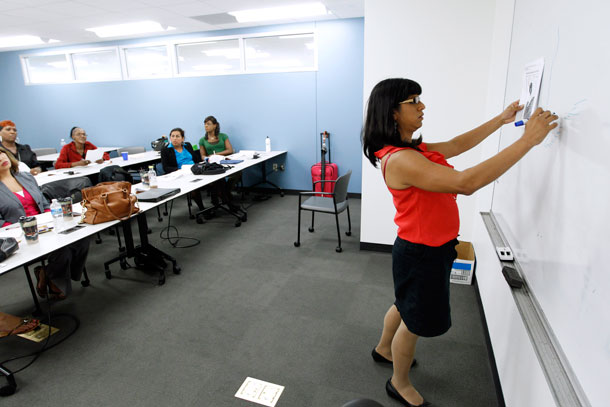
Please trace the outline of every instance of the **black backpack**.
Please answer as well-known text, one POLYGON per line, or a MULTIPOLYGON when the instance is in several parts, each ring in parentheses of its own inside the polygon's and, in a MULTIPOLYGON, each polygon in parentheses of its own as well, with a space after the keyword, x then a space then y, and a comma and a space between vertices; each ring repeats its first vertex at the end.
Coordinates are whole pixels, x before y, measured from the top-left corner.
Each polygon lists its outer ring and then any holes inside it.
POLYGON ((168 140, 166 137, 162 137, 160 138, 155 140, 151 142, 151 146, 154 151, 160 151, 169 144, 168 140))
POLYGON ((102 169, 99 174, 99 182, 120 181, 125 181, 133 183, 133 178, 130 173, 121 167, 116 165, 112 165, 102 169))

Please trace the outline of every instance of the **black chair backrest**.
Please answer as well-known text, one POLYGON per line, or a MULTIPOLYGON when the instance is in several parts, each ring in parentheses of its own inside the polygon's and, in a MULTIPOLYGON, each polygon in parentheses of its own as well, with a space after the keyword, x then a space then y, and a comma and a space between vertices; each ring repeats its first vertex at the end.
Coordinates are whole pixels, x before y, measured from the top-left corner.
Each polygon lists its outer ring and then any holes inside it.
POLYGON ((92 186, 92 183, 90 179, 86 177, 76 177, 53 182, 42 185, 41 189, 44 195, 48 200, 71 197, 73 202, 78 202, 82 201, 82 189, 92 186))
POLYGON ((103 168, 99 174, 99 182, 120 181, 127 181, 133 184, 133 178, 131 174, 121 167, 116 165, 112 165, 103 168))

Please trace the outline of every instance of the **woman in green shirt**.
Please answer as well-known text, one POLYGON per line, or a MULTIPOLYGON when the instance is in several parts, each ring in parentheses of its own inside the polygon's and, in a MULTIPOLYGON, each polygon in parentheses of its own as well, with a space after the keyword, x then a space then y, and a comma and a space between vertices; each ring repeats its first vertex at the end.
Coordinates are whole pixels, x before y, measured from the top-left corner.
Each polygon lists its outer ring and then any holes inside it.
MULTIPOLYGON (((233 148, 226 134, 220 132, 220 125, 214 116, 209 116, 204 119, 204 126, 206 134, 199 141, 201 157, 203 159, 214 154, 226 156, 234 153, 233 148)), ((241 208, 232 202, 232 196, 231 192, 242 174, 233 174, 226 179, 220 180, 212 184, 211 195, 213 206, 219 206, 219 197, 225 205, 226 203, 232 212, 240 212, 241 208)))
POLYGON ((223 133, 220 133, 220 125, 214 116, 209 116, 204 119, 204 124, 206 135, 199 140, 200 150, 202 158, 215 154, 226 156, 234 153, 234 151, 227 135, 223 133))

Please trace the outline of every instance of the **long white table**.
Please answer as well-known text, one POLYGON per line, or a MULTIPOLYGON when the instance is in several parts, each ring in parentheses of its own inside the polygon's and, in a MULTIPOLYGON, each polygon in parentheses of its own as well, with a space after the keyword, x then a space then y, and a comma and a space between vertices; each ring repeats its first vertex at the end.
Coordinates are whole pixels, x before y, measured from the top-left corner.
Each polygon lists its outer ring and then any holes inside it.
MULTIPOLYGON (((267 153, 261 151, 258 159, 246 159, 241 163, 235 164, 226 173, 214 175, 194 175, 187 167, 172 173, 158 177, 159 188, 180 188, 180 192, 164 200, 156 202, 139 202, 140 212, 134 216, 138 217, 147 211, 172 200, 224 178, 232 174, 237 173, 251 167, 261 164, 264 172, 266 162, 287 153, 285 151, 275 151, 267 153)), ((69 234, 59 234, 52 232, 40 234, 38 242, 30 245, 22 237, 19 250, 0 264, 0 275, 33 262, 56 250, 81 239, 86 238, 119 223, 119 221, 111 221, 96 225, 82 224, 86 226, 69 234)), ((14 224, 4 228, 0 228, 0 237, 16 236, 21 234, 18 224, 14 224)), ((141 154, 133 155, 135 161, 127 161, 123 161, 128 165, 158 158, 158 152, 145 152, 139 161, 137 156, 141 154)), ((44 213, 37 216, 41 219, 40 224, 48 223, 52 221, 49 213, 44 213)), ((140 224, 140 240, 141 246, 147 242, 146 230, 142 231, 143 224, 140 224)), ((137 194, 138 189, 144 189, 141 183, 132 186, 132 192, 137 194)), ((126 235, 127 254, 134 248, 129 247, 128 237, 126 235)), ((80 212, 80 204, 74 204, 74 212, 80 212)), ((141 216, 139 222, 145 222, 145 216, 141 216)), ((130 223, 127 220, 124 224, 130 223)), ((25 274, 30 278, 29 273, 25 274)))
POLYGON ((124 160, 120 157, 105 161, 101 164, 93 163, 88 165, 62 169, 58 169, 42 172, 35 176, 38 185, 41 186, 47 183, 70 178, 73 177, 81 177, 99 173, 103 168, 112 165, 116 165, 124 167, 160 160, 160 152, 156 151, 147 151, 143 153, 133 154, 128 154, 128 160, 124 160))
MULTIPOLYGON (((40 155, 36 157, 39 162, 55 162, 58 158, 60 154, 61 153, 53 153, 51 154, 40 155)), ((118 150, 122 147, 98 147, 99 150, 104 150, 102 151, 106 152, 117 150, 118 150)))

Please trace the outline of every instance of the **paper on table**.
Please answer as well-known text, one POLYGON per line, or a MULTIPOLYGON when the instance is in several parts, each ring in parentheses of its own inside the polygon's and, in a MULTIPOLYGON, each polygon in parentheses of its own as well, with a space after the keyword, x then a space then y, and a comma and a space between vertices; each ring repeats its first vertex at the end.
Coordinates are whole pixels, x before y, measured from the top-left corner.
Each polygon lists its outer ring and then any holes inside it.
POLYGON ((103 150, 98 148, 99 149, 92 150, 88 150, 86 153, 86 160, 93 162, 103 158, 104 151, 103 150))
POLYGON ((218 163, 223 160, 224 160, 225 157, 222 155, 212 154, 214 155, 208 156, 210 164, 211 163, 218 163))

